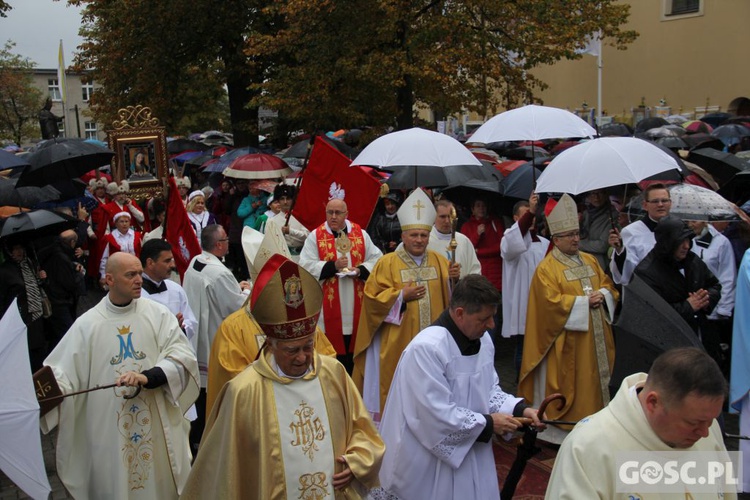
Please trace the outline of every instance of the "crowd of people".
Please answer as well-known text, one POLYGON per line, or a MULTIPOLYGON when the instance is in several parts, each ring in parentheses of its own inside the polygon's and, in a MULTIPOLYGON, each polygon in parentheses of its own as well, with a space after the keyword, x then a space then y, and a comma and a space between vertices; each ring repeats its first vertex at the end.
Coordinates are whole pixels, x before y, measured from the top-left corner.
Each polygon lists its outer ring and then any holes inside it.
MULTIPOLYGON (((464 203, 428 189, 384 192, 367 228, 348 219, 350 199, 333 197, 319 205, 326 221, 309 230, 290 213, 296 187, 281 182, 273 189, 240 179, 223 178, 206 190, 205 179, 177 178, 185 212, 202 252, 191 259, 182 279, 177 275, 173 247, 162 239, 165 205, 159 200, 132 200, 129 183, 92 179, 88 188, 96 206, 90 213, 78 205, 79 227, 38 242, 5 239, 0 306, 4 311, 16 296, 27 330, 32 371, 49 365, 64 394, 116 381, 117 389, 68 398, 41 420, 45 433, 59 425, 57 451, 58 475, 74 498, 297 498, 499 498, 492 446, 494 434, 507 438, 526 424, 543 432, 539 439, 561 446, 548 491, 548 498, 615 498, 610 470, 602 470, 618 450, 725 450, 717 422, 731 380, 733 406, 740 411, 747 406, 746 325, 733 320, 735 301, 746 300, 750 254, 741 221, 723 225, 672 217, 669 187, 653 182, 642 191, 644 218, 630 222, 615 191, 597 190, 583 195, 520 199, 507 215, 493 211, 493 199, 479 195, 464 203), (621 305, 621 292, 635 277, 645 281, 685 322, 705 349, 674 349, 659 357, 649 374, 632 374, 617 392, 611 381, 617 344, 612 326, 621 305), (499 337, 514 338, 518 397, 502 391, 494 365, 499 337), (78 301, 89 289, 105 293, 99 304, 79 316, 78 301), (540 414, 534 408, 554 392, 565 395, 565 403, 540 414), (245 245, 245 227, 260 232, 263 241, 253 247, 245 245), (127 386, 144 389, 131 397, 127 386)), ((750 430, 750 415, 743 411, 740 425, 750 430)))

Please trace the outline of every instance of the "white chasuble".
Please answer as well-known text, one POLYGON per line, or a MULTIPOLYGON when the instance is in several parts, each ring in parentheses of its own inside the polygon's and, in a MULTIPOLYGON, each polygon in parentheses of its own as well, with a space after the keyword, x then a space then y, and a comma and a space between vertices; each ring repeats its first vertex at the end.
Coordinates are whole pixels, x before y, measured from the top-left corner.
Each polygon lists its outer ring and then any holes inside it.
POLYGON ((334 472, 335 460, 326 405, 319 379, 316 377, 309 380, 300 380, 290 384, 273 383, 286 487, 287 499, 315 500, 334 497, 332 478, 334 472))

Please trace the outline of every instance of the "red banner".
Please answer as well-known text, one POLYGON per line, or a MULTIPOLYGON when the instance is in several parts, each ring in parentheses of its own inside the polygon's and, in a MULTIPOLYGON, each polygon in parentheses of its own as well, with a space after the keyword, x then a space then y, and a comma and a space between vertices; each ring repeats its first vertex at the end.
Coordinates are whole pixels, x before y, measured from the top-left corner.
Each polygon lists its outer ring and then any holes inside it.
POLYGON ((363 228, 367 227, 377 202, 380 190, 380 182, 359 167, 350 167, 351 160, 323 140, 316 140, 306 168, 303 173, 302 181, 293 212, 298 221, 311 231, 325 221, 325 206, 332 197, 343 198, 347 205, 349 220, 358 224, 363 228))
POLYGON ((164 223, 163 239, 171 244, 176 267, 182 279, 191 259, 196 255, 201 254, 201 248, 195 233, 190 223, 184 206, 175 182, 174 177, 169 176, 169 191, 166 216, 164 223))

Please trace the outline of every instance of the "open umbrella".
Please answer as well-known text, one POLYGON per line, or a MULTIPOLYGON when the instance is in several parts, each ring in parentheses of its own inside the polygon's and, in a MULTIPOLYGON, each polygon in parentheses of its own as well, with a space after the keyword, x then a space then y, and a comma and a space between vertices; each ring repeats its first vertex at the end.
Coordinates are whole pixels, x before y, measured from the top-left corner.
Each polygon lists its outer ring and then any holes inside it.
POLYGON ((678 163, 668 154, 652 143, 637 138, 615 137, 606 137, 588 141, 564 151, 552 160, 540 177, 536 192, 555 192, 568 193, 573 195, 611 186, 638 182, 650 176, 672 169, 680 169, 678 163))
POLYGON ((661 127, 670 123, 663 118, 659 117, 650 117, 642 120, 638 122, 635 126, 634 133, 638 134, 643 133, 651 129, 661 127))
POLYGON ((678 184, 669 187, 671 202, 670 215, 686 220, 713 221, 734 220, 738 218, 732 204, 719 194, 709 189, 689 184, 678 184))
POLYGON ((610 382, 610 388, 619 388, 624 378, 636 372, 648 372, 655 358, 664 351, 678 347, 697 347, 702 349, 702 344, 690 327, 678 313, 656 292, 641 279, 636 274, 623 290, 622 309, 618 320, 614 325, 614 333, 617 340, 613 373, 610 382))
POLYGON ((550 156, 549 152, 544 148, 533 146, 518 146, 520 147, 511 148, 505 151, 503 155, 508 159, 513 160, 536 160, 540 158, 546 158, 550 156))
POLYGON ((27 342, 27 329, 20 315, 15 299, 0 321, 0 375, 4 382, 0 391, 0 469, 29 496, 36 499, 48 498, 51 490, 44 464, 39 428, 39 406, 30 370, 27 342))
MULTIPOLYGON (((285 158, 293 158, 304 159, 305 157, 310 140, 309 138, 297 142, 287 149, 282 156, 285 158)), ((334 147, 340 152, 350 159, 355 157, 357 155, 357 151, 350 146, 339 140, 332 139, 325 136, 318 136, 315 140, 324 140, 334 147)))
POLYGON ((276 156, 262 153, 245 154, 237 158, 224 170, 223 176, 244 179, 256 179, 254 180, 281 178, 291 173, 292 169, 280 158, 276 156))
POLYGON ((568 111, 552 107, 536 105, 529 105, 506 111, 495 116, 478 128, 467 142, 476 143, 489 143, 501 141, 513 141, 551 139, 577 137, 592 137, 597 134, 596 130, 578 116, 568 111))
POLYGON ((750 128, 740 124, 730 124, 726 125, 717 126, 710 135, 721 140, 724 144, 729 145, 736 144, 744 137, 750 136, 750 128))
POLYGON ((503 196, 519 199, 528 200, 534 188, 534 180, 539 178, 541 174, 541 170, 532 166, 532 162, 522 162, 514 161, 512 162, 504 162, 498 165, 499 170, 503 176, 501 183, 501 192, 503 196))
POLYGON ((733 117, 733 115, 729 113, 725 112, 716 112, 707 114, 700 118, 700 120, 705 122, 716 128, 724 123, 733 117))
POLYGON ((228 151, 222 155, 214 162, 208 164, 204 170, 205 173, 218 172, 222 172, 236 159, 244 155, 251 154, 260 153, 260 150, 256 148, 247 146, 249 147, 245 147, 239 148, 228 151))
POLYGON ((0 170, 23 168, 29 166, 28 161, 22 156, 17 155, 4 150, 0 150, 0 170))
POLYGON ((685 129, 688 134, 705 133, 710 133, 713 131, 713 127, 707 123, 703 121, 699 120, 692 120, 682 123, 681 126, 685 129))
POLYGON ((471 151, 455 139, 447 135, 420 128, 412 128, 405 130, 393 132, 382 136, 370 143, 352 162, 352 166, 358 165, 384 168, 410 166, 427 166, 436 167, 476 165, 481 167, 481 162, 472 155, 471 151))
POLYGON ((59 191, 50 185, 43 187, 32 186, 24 187, 16 187, 17 179, 12 179, 0 178, 0 206, 10 206, 31 208, 40 203, 59 199, 60 195, 59 191))
POLYGON ((167 151, 169 155, 176 155, 188 151, 204 151, 210 148, 210 146, 194 140, 188 139, 181 138, 177 139, 171 140, 167 142, 167 151))
POLYGON ((64 180, 78 177, 91 170, 110 163, 115 153, 109 149, 77 139, 57 138, 38 143, 36 151, 24 158, 31 165, 23 170, 19 178, 18 187, 27 186, 44 186, 59 180, 64 180))
POLYGON ((600 127, 600 136, 605 137, 617 136, 622 137, 628 137, 633 136, 634 130, 628 125, 623 123, 617 122, 613 122, 608 124, 607 124, 600 127))
POLYGON ((75 228, 78 224, 77 220, 49 210, 42 209, 33 211, 16 214, 9 217, 3 222, 0 231, 0 239, 18 236, 23 236, 26 240, 51 235, 56 235, 65 230, 75 228))
POLYGON ((730 153, 723 152, 712 148, 693 149, 688 156, 687 160, 701 167, 705 170, 722 186, 728 182, 737 173, 743 171, 750 170, 750 163, 745 161, 730 153))
POLYGON ((439 167, 435 166, 402 166, 388 169, 394 172, 386 182, 390 189, 413 189, 417 187, 436 188, 446 188, 454 186, 465 186, 472 185, 477 188, 477 183, 496 183, 500 182, 493 166, 481 165, 463 165, 439 167))
POLYGON ((681 137, 675 136, 668 136, 666 137, 660 137, 655 140, 656 143, 671 149, 687 149, 688 145, 681 137))

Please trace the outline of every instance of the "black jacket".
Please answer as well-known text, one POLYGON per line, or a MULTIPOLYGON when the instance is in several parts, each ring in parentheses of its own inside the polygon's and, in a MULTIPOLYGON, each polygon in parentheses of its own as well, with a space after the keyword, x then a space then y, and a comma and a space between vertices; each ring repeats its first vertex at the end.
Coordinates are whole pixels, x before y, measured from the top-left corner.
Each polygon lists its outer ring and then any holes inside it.
POLYGON ((694 233, 679 219, 670 216, 661 219, 655 230, 656 244, 652 250, 635 269, 635 274, 639 276, 681 315, 696 333, 706 320, 706 315, 714 309, 720 298, 721 286, 718 280, 699 257, 691 251, 688 252, 686 258, 678 263, 673 256, 677 247, 686 239, 692 240, 694 233), (709 294, 709 304, 704 310, 694 311, 687 300, 690 293, 704 288, 709 294), (684 276, 680 270, 684 268, 684 276))

